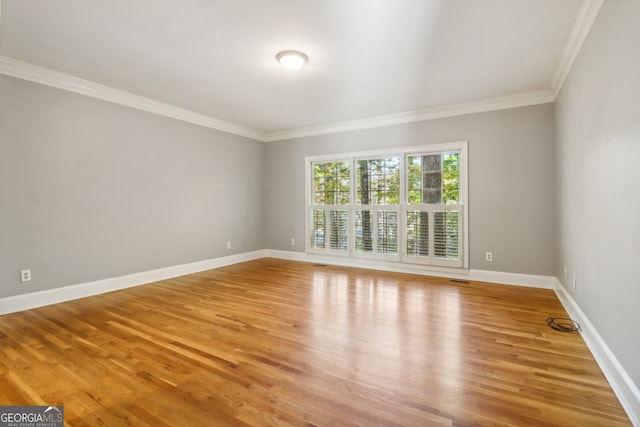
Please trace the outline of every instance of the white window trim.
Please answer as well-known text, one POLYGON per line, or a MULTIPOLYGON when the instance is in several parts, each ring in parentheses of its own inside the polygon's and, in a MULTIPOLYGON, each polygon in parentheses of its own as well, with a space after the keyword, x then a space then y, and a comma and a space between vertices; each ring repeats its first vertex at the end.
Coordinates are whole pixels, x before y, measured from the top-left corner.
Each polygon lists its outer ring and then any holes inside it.
MULTIPOLYGON (((407 173, 405 169, 407 155, 460 150, 460 159, 459 180, 460 184, 459 195, 459 205, 463 213, 462 218, 462 266, 451 267, 424 263, 424 265, 437 270, 450 269, 456 271, 469 268, 469 197, 468 154, 468 140, 459 142, 453 142, 403 147, 398 148, 357 152, 338 153, 329 155, 309 156, 305 157, 305 249, 307 253, 315 254, 338 255, 335 251, 318 250, 310 247, 309 236, 309 221, 310 211, 313 207, 311 190, 312 168, 313 162, 336 161, 350 161, 352 170, 355 166, 355 159, 373 158, 391 155, 399 155, 401 160, 400 165, 401 176, 399 220, 404 222, 407 205, 405 200, 407 173)), ((402 231, 405 227, 400 227, 398 234, 398 251, 397 260, 406 264, 423 264, 402 255, 404 251, 405 240, 402 231)), ((346 256, 355 259, 364 259, 350 247, 354 240, 354 229, 353 224, 349 224, 349 251, 341 251, 340 256, 346 256)), ((351 179, 350 206, 350 222, 355 221, 355 183, 351 179)), ((383 258, 388 260, 391 258, 387 255, 383 258)), ((347 208, 347 206, 340 206, 337 208, 347 208)))

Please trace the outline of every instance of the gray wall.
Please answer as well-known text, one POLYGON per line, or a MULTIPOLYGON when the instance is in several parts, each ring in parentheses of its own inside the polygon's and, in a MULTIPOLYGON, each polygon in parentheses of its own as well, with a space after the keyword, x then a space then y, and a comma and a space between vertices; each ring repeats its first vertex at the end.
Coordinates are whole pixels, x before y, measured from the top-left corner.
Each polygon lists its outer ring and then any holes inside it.
POLYGON ((640 275, 637 270, 640 257, 640 2, 633 0, 617 0, 604 3, 557 100, 556 115, 559 236, 558 241, 559 260, 556 274, 615 354, 636 384, 640 384, 640 309, 640 275), (575 273, 577 287, 573 289, 572 278, 575 273), (564 278, 564 265, 568 269, 568 279, 564 278))
POLYGON ((264 248, 263 184, 265 147, 263 143, 83 96, 7 77, 0 77, 0 297, 26 293, 224 256, 264 248), (21 285, 19 271, 32 268, 33 281, 21 285), (226 241, 232 241, 232 250, 226 250, 226 241))
POLYGON ((305 209, 305 156, 361 151, 469 140, 469 162, 470 268, 529 274, 552 275, 555 271, 554 233, 553 122, 553 105, 542 105, 356 131, 267 143, 267 221, 269 225, 266 238, 267 247, 272 249, 304 251, 305 209), (485 251, 493 251, 494 260, 491 264, 484 261, 485 251), (296 239, 296 247, 291 247, 289 241, 292 236, 296 239))
POLYGON ((244 138, 0 75, 0 298, 265 248, 304 251, 304 156, 468 140, 470 173, 470 268, 558 276, 636 383, 640 385, 640 337, 636 329, 640 322, 640 283, 635 263, 640 259, 640 69, 640 2, 629 0, 605 2, 555 105, 543 105, 263 144, 244 138), (33 270, 34 281, 21 285, 18 272, 26 267, 33 270), (484 251, 493 251, 494 263, 484 262, 484 251), (232 251, 224 248, 227 240, 234 242, 232 251), (290 237, 296 238, 296 247, 289 246, 290 237), (572 288, 573 274, 577 279, 577 289, 572 288))

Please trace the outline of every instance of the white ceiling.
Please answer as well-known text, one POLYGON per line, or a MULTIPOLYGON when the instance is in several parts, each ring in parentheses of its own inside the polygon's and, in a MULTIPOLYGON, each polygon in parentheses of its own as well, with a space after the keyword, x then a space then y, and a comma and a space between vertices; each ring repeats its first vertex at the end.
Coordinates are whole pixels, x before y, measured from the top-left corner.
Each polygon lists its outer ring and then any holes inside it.
POLYGON ((5 61, 4 74, 10 75, 6 61, 20 61, 174 106, 262 135, 261 139, 313 129, 330 130, 350 121, 372 122, 379 118, 433 111, 455 105, 477 105, 497 99, 549 94, 548 102, 587 33, 590 22, 585 25, 585 13, 597 0, 108 0, 0 0, 0 54, 5 61), (301 72, 287 72, 274 60, 277 52, 287 49, 303 50, 311 59, 301 72))

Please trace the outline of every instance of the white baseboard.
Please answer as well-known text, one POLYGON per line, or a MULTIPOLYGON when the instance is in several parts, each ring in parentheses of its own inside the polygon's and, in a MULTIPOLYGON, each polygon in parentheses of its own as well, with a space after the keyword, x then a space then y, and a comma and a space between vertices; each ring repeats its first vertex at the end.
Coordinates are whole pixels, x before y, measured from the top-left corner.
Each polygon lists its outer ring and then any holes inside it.
POLYGON ((0 298, 0 315, 86 297, 168 279, 246 261, 267 257, 354 267, 442 277, 464 280, 484 281, 496 283, 547 288, 552 289, 554 285, 550 277, 480 270, 466 270, 409 264, 317 255, 299 252, 272 250, 259 250, 257 251, 179 265, 143 272, 47 290, 0 298))
POLYGON ((283 259, 382 270, 460 279, 549 289, 553 289, 570 317, 578 321, 582 327, 582 337, 587 345, 628 415, 634 426, 640 427, 640 391, 588 319, 556 277, 510 273, 473 269, 461 271, 457 269, 434 269, 430 266, 403 264, 319 255, 296 252, 272 250, 265 250, 265 256, 283 259))
POLYGON ((555 277, 551 276, 536 275, 485 270, 479 270, 474 269, 470 270, 470 280, 501 284, 550 289, 554 289, 555 277))
POLYGON ((575 320, 581 325, 582 329, 581 334, 584 340, 618 398, 634 426, 640 427, 640 390, 631 378, 602 338, 587 317, 564 287, 559 280, 556 279, 554 289, 558 298, 571 318, 575 320))
POLYGON ((451 278, 465 280, 485 281, 495 283, 537 287, 553 289, 553 285, 549 277, 480 270, 466 270, 410 264, 405 264, 310 254, 299 252, 272 250, 259 250, 252 252, 239 254, 158 269, 47 290, 0 298, 0 315, 11 313, 100 294, 217 268, 224 266, 266 257, 345 266, 451 278))
POLYGON ((627 413, 634 426, 640 427, 640 391, 588 319, 556 277, 519 274, 480 270, 465 270, 441 268, 434 268, 430 266, 404 264, 310 254, 299 252, 272 250, 267 249, 185 264, 80 284, 15 296, 0 298, 0 315, 11 313, 118 290, 190 274, 265 257, 345 266, 451 278, 464 280, 483 281, 495 283, 553 289, 570 317, 579 322, 582 327, 582 336, 627 413))
POLYGON ((550 289, 554 289, 555 283, 555 278, 551 276, 532 275, 483 270, 439 267, 417 264, 410 264, 376 260, 358 259, 343 257, 312 254, 298 252, 275 250, 266 250, 266 256, 275 258, 361 268, 442 277, 455 279, 496 283, 550 289))
POLYGON ((265 257, 265 250, 257 251, 239 254, 169 267, 101 280, 19 295, 0 298, 0 315, 16 312, 100 294, 141 285, 217 268, 229 265, 265 257))

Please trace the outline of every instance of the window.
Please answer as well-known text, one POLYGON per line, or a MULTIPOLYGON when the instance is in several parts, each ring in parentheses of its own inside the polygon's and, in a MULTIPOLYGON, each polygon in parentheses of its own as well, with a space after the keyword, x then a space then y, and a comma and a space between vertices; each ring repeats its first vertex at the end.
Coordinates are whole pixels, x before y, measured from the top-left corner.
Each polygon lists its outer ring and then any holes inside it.
POLYGON ((356 239, 355 252, 364 254, 397 257, 398 253, 398 218, 400 202, 400 156, 391 156, 382 158, 366 159, 357 159, 356 182, 355 231, 356 239))
POLYGON ((309 252, 454 267, 467 267, 466 230, 467 219, 464 213, 468 198, 466 178, 466 161, 467 143, 463 142, 407 148, 392 152, 355 154, 339 157, 307 158, 309 175, 307 217, 307 248, 309 252))
POLYGON ((351 198, 351 192, 350 161, 337 161, 335 162, 319 162, 313 164, 312 195, 312 201, 309 215, 310 223, 309 248, 315 250, 322 250, 328 252, 348 253, 348 208, 351 198))
POLYGON ((460 202, 460 149, 435 153, 423 153, 407 155, 407 186, 408 200, 406 214, 406 224, 407 242, 405 254, 407 262, 431 262, 441 265, 460 266, 462 258, 461 248, 462 206, 460 202))

